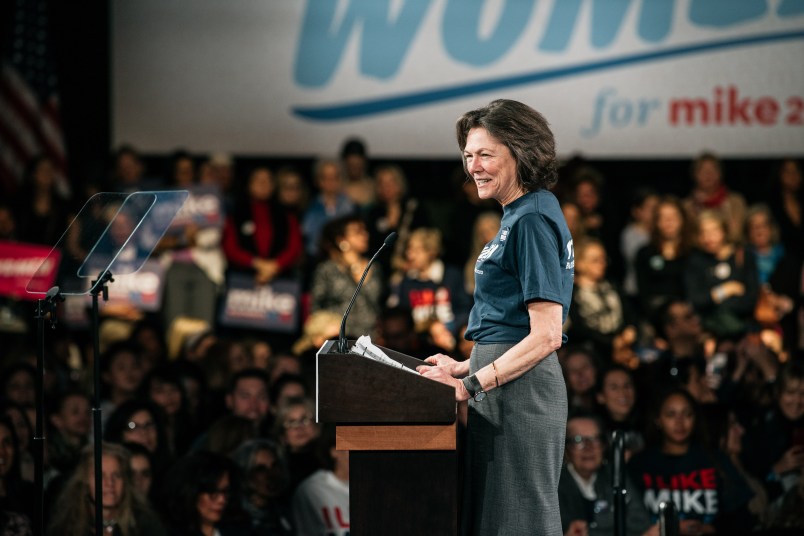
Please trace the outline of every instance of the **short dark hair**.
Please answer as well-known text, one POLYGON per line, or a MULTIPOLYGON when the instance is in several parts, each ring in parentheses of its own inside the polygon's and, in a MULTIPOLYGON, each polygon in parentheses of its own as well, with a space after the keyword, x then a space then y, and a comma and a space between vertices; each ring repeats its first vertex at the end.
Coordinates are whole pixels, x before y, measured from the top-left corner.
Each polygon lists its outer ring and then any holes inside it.
POLYGON ((357 155, 366 158, 366 149, 365 145, 363 141, 357 138, 351 138, 346 140, 342 148, 341 153, 341 158, 345 158, 351 155, 357 155))
POLYGON ((267 372, 265 370, 258 368, 246 368, 233 375, 230 381, 228 391, 226 391, 230 394, 234 393, 238 383, 243 379, 257 379, 263 381, 267 391, 270 386, 270 379, 267 372))
MULTIPOLYGON (((469 131, 474 128, 483 128, 493 137, 508 148, 516 161, 518 182, 527 192, 552 187, 557 181, 557 165, 554 136, 546 119, 538 112, 529 106, 520 102, 506 99, 498 99, 483 107, 468 112, 459 118, 456 124, 456 130, 459 149, 463 152, 466 146, 469 131)), ((464 169, 468 173, 463 153, 464 169)))

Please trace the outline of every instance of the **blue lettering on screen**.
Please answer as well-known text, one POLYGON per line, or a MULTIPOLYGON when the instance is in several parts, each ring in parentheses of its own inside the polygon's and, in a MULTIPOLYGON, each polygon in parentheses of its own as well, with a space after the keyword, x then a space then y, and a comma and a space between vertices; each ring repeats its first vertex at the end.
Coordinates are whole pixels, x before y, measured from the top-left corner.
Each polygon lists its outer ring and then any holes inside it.
POLYGON ((535 0, 519 1, 506 1, 494 31, 488 39, 482 39, 477 35, 484 6, 484 0, 465 0, 461 2, 448 2, 444 14, 442 28, 445 49, 453 59, 475 66, 484 66, 494 63, 507 53, 519 38, 529 21, 535 0))
MULTIPOLYGON (((300 86, 312 88, 326 87, 336 72, 352 33, 360 32, 358 67, 362 75, 385 80, 393 78, 399 71, 432 4, 433 0, 405 0, 391 21, 391 0, 350 0, 347 4, 338 24, 336 20, 338 0, 309 0, 303 20, 295 62, 295 80, 300 86)), ((293 108, 296 115, 310 119, 332 121, 370 115, 457 98, 501 88, 542 82, 601 70, 722 49, 804 38, 804 31, 787 31, 712 41, 621 56, 573 66, 534 72, 449 87, 425 89, 402 95, 394 95, 348 103, 293 108)), ((499 60, 516 45, 532 17, 535 0, 506 0, 490 37, 482 38, 477 34, 483 14, 483 0, 447 0, 441 28, 445 50, 455 61, 478 67, 490 65, 499 60)), ((768 16, 768 0, 690 0, 688 17, 691 23, 706 28, 728 28, 768 16)), ((553 3, 544 32, 536 46, 544 52, 559 52, 566 49, 573 38, 583 0, 560 0, 553 3)), ((613 44, 620 32, 633 0, 591 0, 590 44, 598 50, 613 44)), ((670 34, 676 0, 642 0, 637 20, 636 34, 646 42, 659 43, 670 34)), ((780 19, 804 15, 804 0, 782 0, 775 13, 780 19)))

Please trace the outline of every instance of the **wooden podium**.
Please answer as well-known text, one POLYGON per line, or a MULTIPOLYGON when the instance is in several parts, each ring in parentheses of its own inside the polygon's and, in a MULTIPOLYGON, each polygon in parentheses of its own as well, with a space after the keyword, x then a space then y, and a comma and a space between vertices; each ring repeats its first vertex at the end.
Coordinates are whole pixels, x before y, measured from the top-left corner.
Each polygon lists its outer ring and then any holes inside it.
MULTIPOLYGON (((338 341, 326 341, 318 353, 316 363, 316 416, 318 422, 336 423, 336 449, 349 451, 350 475, 350 533, 355 536, 430 534, 457 535, 458 490, 456 440, 456 406, 453 388, 359 355, 335 353, 338 341)), ((387 356, 412 369, 426 363, 413 357, 381 347, 387 356)), ((355 341, 349 341, 350 349, 355 341)))

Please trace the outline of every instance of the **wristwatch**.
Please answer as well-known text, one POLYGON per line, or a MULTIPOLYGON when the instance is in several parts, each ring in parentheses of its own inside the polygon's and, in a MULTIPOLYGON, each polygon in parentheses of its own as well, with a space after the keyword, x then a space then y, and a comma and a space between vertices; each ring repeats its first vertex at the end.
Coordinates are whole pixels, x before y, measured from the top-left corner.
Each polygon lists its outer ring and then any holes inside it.
POLYGON ((480 402, 486 397, 486 393, 483 389, 481 384, 474 374, 473 374, 462 379, 462 383, 463 383, 471 398, 473 398, 476 402, 480 402))

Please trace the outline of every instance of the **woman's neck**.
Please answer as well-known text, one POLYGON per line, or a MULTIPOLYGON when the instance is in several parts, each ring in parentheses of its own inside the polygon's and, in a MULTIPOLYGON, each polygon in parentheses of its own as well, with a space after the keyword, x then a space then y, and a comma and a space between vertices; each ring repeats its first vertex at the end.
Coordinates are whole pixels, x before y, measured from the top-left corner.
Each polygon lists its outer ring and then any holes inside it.
POLYGON ((587 275, 579 274, 576 271, 576 276, 575 281, 577 286, 581 288, 595 288, 599 283, 599 281, 587 275))
POLYGON ((722 261, 727 259, 733 254, 734 250, 733 246, 729 244, 725 244, 721 246, 716 255, 717 259, 722 261))
POLYGON ((215 532, 215 528, 214 524, 206 523, 202 523, 200 527, 200 532, 205 536, 213 536, 215 532))
POLYGON ((661 449, 662 453, 670 455, 683 455, 687 453, 689 449, 689 443, 680 443, 665 441, 663 444, 661 449))

